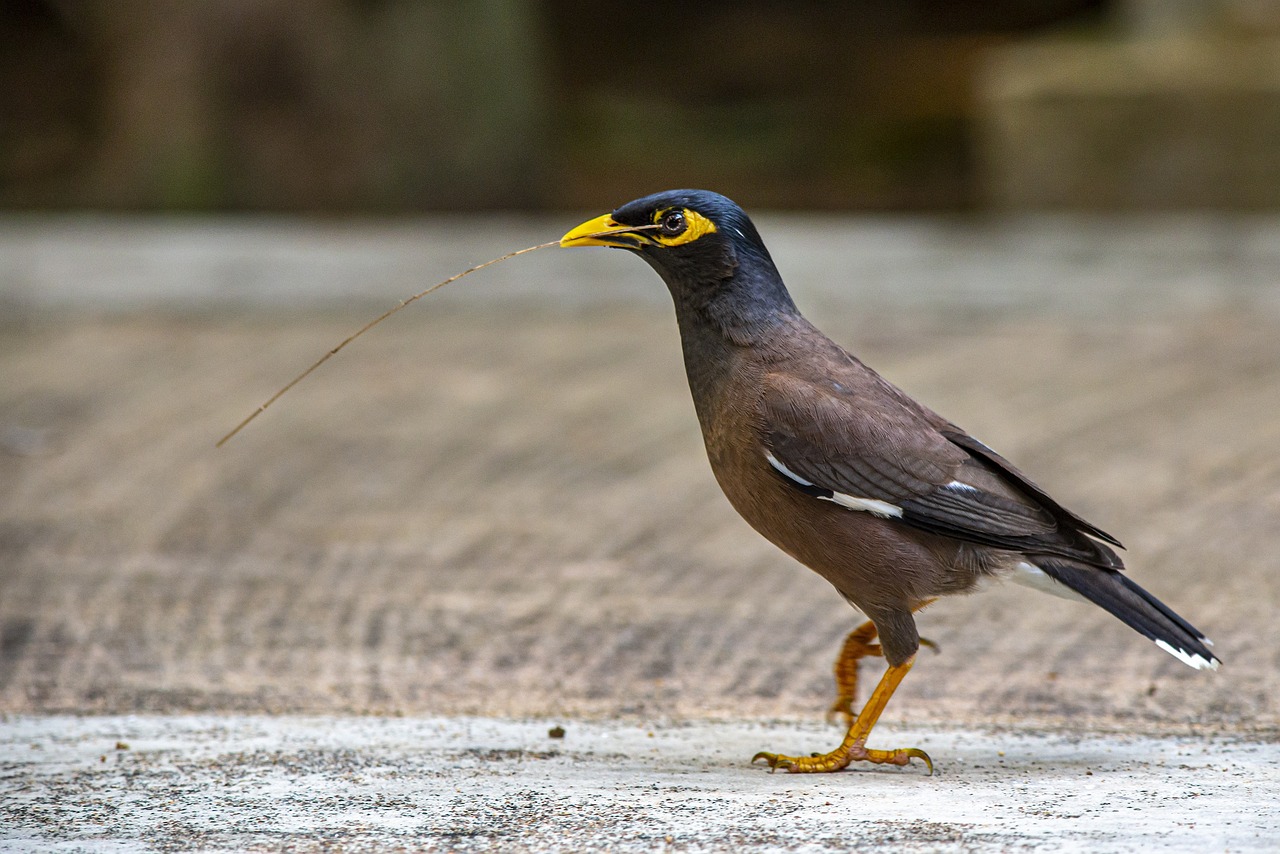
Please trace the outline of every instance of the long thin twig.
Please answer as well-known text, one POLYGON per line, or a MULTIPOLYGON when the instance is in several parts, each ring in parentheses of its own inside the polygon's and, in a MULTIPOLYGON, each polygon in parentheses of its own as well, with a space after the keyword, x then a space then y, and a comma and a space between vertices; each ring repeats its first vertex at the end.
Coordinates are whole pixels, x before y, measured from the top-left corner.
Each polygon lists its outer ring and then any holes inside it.
MULTIPOLYGON (((221 447, 287 392, 357 338, 392 315, 419 299, 471 273, 505 260, 535 251, 560 245, 559 240, 511 252, 467 269, 403 300, 397 305, 367 323, 330 350, 312 365, 280 389, 216 443, 216 447, 221 447)), ((657 229, 659 225, 609 230, 582 236, 586 238, 596 238, 618 233, 657 229)))

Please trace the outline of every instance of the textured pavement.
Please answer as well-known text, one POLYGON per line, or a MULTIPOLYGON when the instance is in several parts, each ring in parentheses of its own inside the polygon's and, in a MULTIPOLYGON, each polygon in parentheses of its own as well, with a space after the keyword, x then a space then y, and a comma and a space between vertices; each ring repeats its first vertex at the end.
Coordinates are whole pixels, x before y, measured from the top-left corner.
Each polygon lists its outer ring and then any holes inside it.
POLYGON ((918 769, 858 769, 839 775, 802 776, 767 773, 745 761, 762 744, 820 744, 833 736, 820 726, 768 721, 606 721, 496 720, 488 718, 254 717, 250 716, 18 718, 0 729, 0 849, 40 851, 585 851, 964 851, 1142 852, 1271 851, 1280 832, 1274 794, 1280 783, 1280 745, 1204 736, 1078 735, 982 728, 970 735, 949 728, 884 726, 876 731, 886 743, 919 745, 944 758, 935 777, 918 769), (561 724, 562 739, 547 735, 561 724))
MULTIPOLYGON (((4 580, 0 705, 13 712, 254 711, 523 714, 800 714, 822 709, 837 643, 857 617, 822 581, 763 543, 727 506, 708 473, 680 369, 673 326, 662 309, 513 314, 492 306, 481 312, 423 312, 365 337, 220 450, 212 441, 353 325, 348 317, 76 320, 9 329, 3 347, 4 411, 19 452, 1 455, 4 580)), ((1270 624, 1277 607, 1277 513, 1280 509, 1280 339, 1269 319, 1219 316, 1113 327, 1034 321, 952 324, 896 319, 842 323, 870 363, 1017 461, 1068 504, 1122 538, 1133 575, 1214 638, 1227 667, 1217 673, 1194 673, 1101 612, 1014 587, 939 603, 921 616, 922 629, 944 652, 925 656, 895 702, 895 714, 928 720, 1191 721, 1231 727, 1275 726, 1280 668, 1270 624)))

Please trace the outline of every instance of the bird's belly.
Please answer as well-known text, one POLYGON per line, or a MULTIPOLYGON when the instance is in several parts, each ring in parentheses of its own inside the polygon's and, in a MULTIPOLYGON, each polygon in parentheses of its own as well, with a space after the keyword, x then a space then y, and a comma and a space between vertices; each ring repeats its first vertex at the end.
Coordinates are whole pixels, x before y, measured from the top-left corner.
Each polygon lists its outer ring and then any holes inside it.
POLYGON ((853 510, 809 496, 788 484, 767 463, 761 450, 758 461, 733 449, 707 447, 713 470, 725 495, 742 517, 759 533, 790 556, 824 577, 846 598, 866 613, 892 608, 913 608, 939 595, 960 592, 973 586, 980 575, 966 571, 966 560, 956 545, 863 511, 853 510))

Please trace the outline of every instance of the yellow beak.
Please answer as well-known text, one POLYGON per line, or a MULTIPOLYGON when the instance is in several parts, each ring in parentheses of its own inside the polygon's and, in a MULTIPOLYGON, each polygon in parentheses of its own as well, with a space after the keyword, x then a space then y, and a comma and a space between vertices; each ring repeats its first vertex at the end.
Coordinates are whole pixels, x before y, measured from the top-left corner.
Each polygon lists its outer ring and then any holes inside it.
POLYGON ((570 231, 561 238, 560 245, 564 247, 600 246, 636 249, 639 244, 636 231, 615 221, 609 213, 583 223, 570 231), (610 239, 613 234, 617 234, 617 238, 610 239))

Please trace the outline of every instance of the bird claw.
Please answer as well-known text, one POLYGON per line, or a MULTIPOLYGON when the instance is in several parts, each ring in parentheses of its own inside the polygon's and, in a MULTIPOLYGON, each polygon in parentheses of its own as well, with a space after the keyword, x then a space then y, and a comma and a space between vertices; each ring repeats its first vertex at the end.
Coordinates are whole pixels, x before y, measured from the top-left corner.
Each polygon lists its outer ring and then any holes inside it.
POLYGON ((865 761, 877 764, 908 766, 912 758, 919 759, 925 764, 928 776, 934 776, 934 766, 928 754, 919 748, 902 748, 889 750, 869 749, 859 743, 849 747, 842 746, 827 754, 814 753, 807 757, 796 757, 759 751, 751 760, 752 764, 762 759, 768 764, 770 774, 779 769, 794 773, 822 773, 842 770, 854 761, 865 761))
POLYGON ((757 753, 752 757, 751 764, 755 764, 759 760, 764 759, 769 767, 769 773, 772 773, 781 767, 789 771, 794 770, 794 763, 792 758, 777 754, 762 751, 757 753))
POLYGON ((925 751, 917 748, 905 748, 894 752, 906 755, 906 759, 902 764, 904 765, 909 764, 910 758, 917 758, 923 761, 926 766, 927 772, 927 776, 933 776, 934 772, 934 766, 930 757, 925 751))

